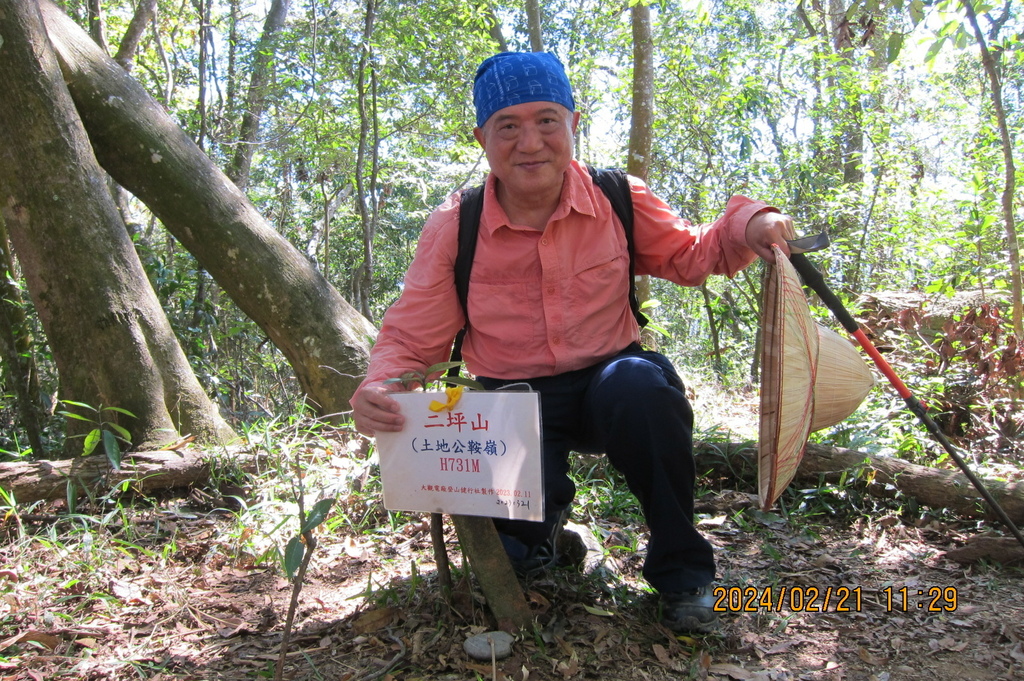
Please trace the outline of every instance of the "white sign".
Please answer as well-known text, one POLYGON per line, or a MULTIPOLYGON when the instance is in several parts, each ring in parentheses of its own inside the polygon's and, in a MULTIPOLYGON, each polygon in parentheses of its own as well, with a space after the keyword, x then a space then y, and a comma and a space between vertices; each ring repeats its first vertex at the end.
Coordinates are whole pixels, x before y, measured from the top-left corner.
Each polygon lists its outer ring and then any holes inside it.
POLYGON ((391 394, 399 402, 407 423, 399 433, 376 433, 384 495, 384 506, 390 510, 420 511, 539 521, 544 519, 540 436, 539 397, 535 392, 486 392, 465 390, 456 405, 435 411, 429 406, 449 400, 444 393, 409 392, 391 394))

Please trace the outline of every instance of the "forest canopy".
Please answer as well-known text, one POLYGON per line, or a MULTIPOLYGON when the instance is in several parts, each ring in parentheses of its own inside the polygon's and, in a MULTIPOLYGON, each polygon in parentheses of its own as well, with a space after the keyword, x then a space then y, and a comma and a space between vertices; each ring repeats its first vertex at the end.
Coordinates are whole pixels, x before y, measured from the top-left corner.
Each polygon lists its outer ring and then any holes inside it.
MULTIPOLYGON (((655 92, 648 184, 694 222, 711 220, 735 192, 763 200, 793 215, 802 234, 826 232, 834 245, 814 258, 834 287, 910 372, 909 379, 944 415, 950 435, 981 437, 989 454, 1019 454, 1021 295, 1016 223, 1021 205, 1013 161, 1021 156, 1024 19, 1018 2, 837 0, 805 3, 724 0, 650 3, 655 92)), ((200 151, 244 193, 264 222, 352 308, 353 347, 372 342, 367 336, 398 295, 425 216, 452 191, 480 182, 487 165, 472 135, 471 85, 475 65, 498 49, 530 50, 538 38, 566 64, 583 116, 575 154, 592 165, 627 167, 634 51, 630 3, 546 2, 533 23, 521 3, 449 1, 395 3, 285 0, 81 1, 57 4, 158 105, 200 151)), ((316 384, 269 324, 259 324, 215 267, 217 254, 199 255, 140 191, 131 194, 112 182, 95 190, 106 192, 198 384, 230 427, 311 408, 320 414, 339 410, 322 399, 308 399, 316 384)), ((69 394, 54 329, 37 301, 30 256, 10 211, 3 213, 3 382, 0 394, 0 449, 9 457, 53 455, 65 448, 63 413, 92 409, 90 419, 125 424, 130 410, 96 390, 69 394)), ((734 387, 754 383, 760 282, 755 270, 687 290, 654 281, 650 295, 661 348, 690 373, 707 373, 734 387)), ((118 175, 104 156, 118 157, 117 145, 104 151, 69 71, 68 56, 59 50, 64 77, 104 170, 118 175)), ((0 156, 5 205, 14 191, 15 159, 0 156)), ((869 435, 898 450, 902 439, 877 422, 869 435)), ((8 134, 29 123, 13 109, 0 122, 8 134)), ((173 414, 175 436, 189 434, 173 414)), ((17 169, 33 169, 30 150, 17 169)))

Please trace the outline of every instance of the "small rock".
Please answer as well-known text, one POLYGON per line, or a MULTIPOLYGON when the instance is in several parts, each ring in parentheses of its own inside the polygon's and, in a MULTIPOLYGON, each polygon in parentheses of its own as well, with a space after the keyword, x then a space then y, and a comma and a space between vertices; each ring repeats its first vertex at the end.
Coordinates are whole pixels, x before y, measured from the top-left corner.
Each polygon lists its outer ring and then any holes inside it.
POLYGON ((468 638, 464 643, 464 650, 473 660, 488 661, 492 660, 491 643, 493 641, 494 657, 498 661, 511 655, 514 637, 506 632, 500 631, 493 631, 480 634, 468 638))

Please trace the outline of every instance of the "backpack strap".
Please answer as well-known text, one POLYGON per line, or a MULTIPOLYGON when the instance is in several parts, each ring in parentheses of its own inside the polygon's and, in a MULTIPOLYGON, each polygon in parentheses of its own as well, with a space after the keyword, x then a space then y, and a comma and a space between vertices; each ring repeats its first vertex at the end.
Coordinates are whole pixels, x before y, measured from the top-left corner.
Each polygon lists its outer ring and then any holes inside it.
MULTIPOLYGON (((463 311, 466 322, 455 338, 451 355, 451 362, 462 362, 461 349, 468 325, 468 294, 470 274, 474 260, 480 221, 483 208, 484 185, 480 185, 463 191, 461 195, 459 219, 458 248, 454 268, 454 278, 456 291, 463 311)), ((446 375, 454 377, 459 375, 459 367, 452 367, 446 375)))
POLYGON ((619 169, 597 169, 587 166, 594 182, 604 193, 609 200, 624 229, 629 259, 629 299, 630 307, 641 330, 645 327, 649 320, 641 311, 636 293, 635 276, 634 215, 634 210, 626 171, 619 169))
MULTIPOLYGON (((480 221, 482 215, 484 186, 480 185, 463 191, 461 195, 459 221, 458 249, 454 267, 454 281, 456 290, 467 324, 458 332, 453 345, 451 361, 462 362, 461 348, 468 324, 468 302, 469 280, 475 254, 480 221)), ((641 312, 636 294, 635 280, 634 214, 631 192, 626 173, 620 169, 598 169, 588 166, 593 181, 607 197, 624 230, 629 260, 629 299, 630 307, 641 329, 648 323, 648 318, 641 312)), ((454 367, 448 371, 448 376, 457 376, 460 368, 454 367)))

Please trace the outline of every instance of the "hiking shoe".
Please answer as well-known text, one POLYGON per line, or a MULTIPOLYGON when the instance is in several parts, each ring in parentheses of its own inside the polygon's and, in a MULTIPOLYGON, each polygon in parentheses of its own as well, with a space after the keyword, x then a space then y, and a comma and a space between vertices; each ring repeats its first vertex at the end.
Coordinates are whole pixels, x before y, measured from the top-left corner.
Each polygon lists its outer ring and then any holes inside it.
POLYGON ((720 623, 717 613, 713 610, 714 600, 710 588, 706 586, 682 592, 666 592, 661 594, 661 623, 673 632, 682 633, 710 633, 719 627, 720 623))
POLYGON ((527 545, 517 538, 500 532, 498 534, 515 572, 521 578, 533 577, 556 566, 559 560, 559 541, 562 530, 569 516, 569 509, 565 508, 560 512, 548 538, 540 543, 533 545, 527 545))
POLYGON ((525 555, 519 558, 510 558, 513 569, 520 578, 527 578, 536 576, 556 566, 558 559, 558 555, 550 541, 545 541, 540 544, 528 547, 525 555))

